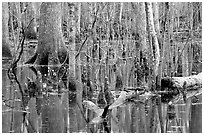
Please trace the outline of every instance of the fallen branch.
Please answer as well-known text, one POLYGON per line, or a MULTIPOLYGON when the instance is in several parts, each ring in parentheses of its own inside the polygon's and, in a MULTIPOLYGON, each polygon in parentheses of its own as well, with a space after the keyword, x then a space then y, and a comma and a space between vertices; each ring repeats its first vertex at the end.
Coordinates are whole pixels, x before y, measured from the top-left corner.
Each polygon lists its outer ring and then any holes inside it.
POLYGON ((178 101, 183 95, 184 101, 186 101, 186 99, 197 95, 202 93, 202 73, 197 74, 199 75, 194 75, 186 77, 166 77, 161 80, 161 88, 163 91, 167 91, 171 93, 165 93, 161 94, 162 102, 169 102, 169 101, 177 98, 178 101))

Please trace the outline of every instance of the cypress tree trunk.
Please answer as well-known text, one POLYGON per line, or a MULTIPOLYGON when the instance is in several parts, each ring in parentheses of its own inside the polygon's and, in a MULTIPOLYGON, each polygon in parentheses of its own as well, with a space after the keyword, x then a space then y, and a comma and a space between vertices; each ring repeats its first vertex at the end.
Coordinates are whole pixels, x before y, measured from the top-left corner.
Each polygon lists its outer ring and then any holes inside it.
POLYGON ((10 49, 9 36, 8 25, 9 15, 8 4, 7 2, 3 2, 2 5, 2 56, 5 57, 11 58, 12 56, 10 49))
MULTIPOLYGON (((59 81, 57 76, 55 75, 58 73, 59 67, 59 63, 64 63, 62 62, 66 61, 67 53, 66 47, 63 41, 61 27, 61 4, 59 3, 42 3, 40 10, 40 17, 39 36, 37 49, 36 54, 37 56, 34 64, 39 65, 37 68, 42 73, 43 77, 43 82, 47 84, 47 85, 51 85, 51 89, 47 87, 44 87, 42 91, 46 92, 47 93, 47 91, 51 91, 55 88, 59 81), (47 80, 51 81, 52 83, 53 84, 48 84, 47 80), (42 65, 45 65, 41 67, 40 66, 42 65)), ((64 124, 66 123, 63 114, 62 103, 60 99, 57 95, 51 95, 48 93, 49 94, 43 95, 42 112, 42 132, 64 132, 64 124)), ((66 99, 64 99, 65 101, 66 103, 66 99)))

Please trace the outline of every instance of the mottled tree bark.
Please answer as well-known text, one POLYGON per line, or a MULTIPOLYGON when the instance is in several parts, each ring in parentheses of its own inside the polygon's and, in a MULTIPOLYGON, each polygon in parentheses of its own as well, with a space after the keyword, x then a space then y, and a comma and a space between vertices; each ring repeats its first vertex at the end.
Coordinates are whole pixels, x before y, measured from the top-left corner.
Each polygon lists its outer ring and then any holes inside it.
POLYGON ((159 66, 160 58, 159 46, 158 41, 155 30, 153 15, 152 7, 151 3, 148 2, 144 5, 146 5, 146 11, 148 20, 147 22, 149 30, 150 38, 152 38, 152 44, 149 45, 152 46, 153 51, 152 51, 153 53, 153 55, 154 59, 153 57, 154 67, 154 73, 156 77, 158 74, 158 70, 159 66))
MULTIPOLYGON (((149 42, 151 50, 150 56, 153 56, 152 63, 153 61, 152 67, 153 73, 151 73, 151 77, 150 78, 151 80, 149 85, 150 85, 151 90, 155 91, 154 90, 156 85, 152 82, 156 82, 156 77, 158 76, 160 60, 160 53, 158 41, 155 30, 153 15, 152 4, 146 1, 145 6, 147 18, 147 22, 149 38, 149 42)), ((147 132, 154 132, 156 124, 154 122, 156 111, 156 103, 154 98, 153 97, 150 101, 150 106, 148 115, 149 123, 148 127, 149 131, 147 132)))
POLYGON ((70 42, 69 55, 69 62, 70 60, 69 67, 69 90, 73 93, 69 93, 69 132, 77 132, 78 127, 77 116, 77 110, 79 110, 77 106, 78 103, 77 98, 77 93, 75 93, 73 92, 77 92, 76 87, 76 69, 75 65, 76 61, 75 62, 76 48, 75 40, 76 32, 76 28, 75 13, 74 15, 75 9, 75 5, 74 3, 70 3, 69 6, 69 28, 69 38, 70 42))
MULTIPOLYGON (((61 3, 42 3, 40 10, 40 17, 39 36, 37 49, 36 54, 37 56, 34 64, 38 65, 37 69, 44 75, 45 75, 49 75, 48 76, 53 85, 52 87, 56 87, 54 85, 58 83, 58 78, 57 74, 59 69, 59 65, 60 63, 64 63, 67 59, 67 52, 66 47, 63 41, 61 25, 61 3), (38 66, 43 66, 44 67, 40 67, 38 66)), ((67 106, 62 105, 63 101, 60 100, 57 95, 51 95, 47 94, 49 95, 43 95, 42 112, 42 132, 64 132, 64 124, 66 124, 66 119, 64 119, 63 112, 63 107, 65 110, 67 106)), ((44 88, 43 90, 47 91, 50 88, 44 88)), ((49 79, 45 77, 46 76, 44 76, 44 79, 49 79)), ((65 96, 64 101, 67 97, 65 96)))
POLYGON ((12 56, 10 49, 9 36, 8 25, 9 15, 8 4, 7 2, 3 2, 2 5, 2 56, 5 57, 11 58, 12 56))

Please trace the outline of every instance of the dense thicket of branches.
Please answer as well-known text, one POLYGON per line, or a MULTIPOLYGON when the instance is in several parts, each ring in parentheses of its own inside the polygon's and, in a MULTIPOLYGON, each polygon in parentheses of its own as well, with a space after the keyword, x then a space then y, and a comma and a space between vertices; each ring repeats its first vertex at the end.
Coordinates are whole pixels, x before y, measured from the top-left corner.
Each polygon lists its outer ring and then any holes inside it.
MULTIPOLYGON (((130 2, 129 3, 109 2, 58 3, 22 2, 9 2, 2 5, 2 32, 2 43, 3 57, 9 57, 13 56, 10 68, 8 73, 13 89, 20 89, 22 86, 22 91, 18 94, 4 90, 5 98, 13 98, 26 99, 22 119, 23 123, 20 129, 15 125, 13 121, 21 119, 18 115, 13 115, 7 118, 8 123, 3 124, 4 132, 105 132, 167 132, 165 107, 162 102, 168 103, 172 98, 159 99, 158 93, 166 90, 161 82, 168 81, 165 83, 177 83, 183 87, 173 88, 178 92, 174 95, 184 92, 176 89, 188 89, 188 86, 197 85, 197 81, 193 82, 190 76, 202 72, 202 44, 201 40, 202 36, 202 3, 196 2, 189 3, 157 2, 142 2, 138 3, 130 2), (120 95, 121 91, 129 89, 152 94, 147 101, 147 94, 141 104, 136 102, 142 97, 138 95, 128 98, 128 102, 125 106, 112 108, 109 114, 107 113, 110 105, 117 101, 118 96, 125 100, 119 100, 121 104, 126 103, 126 96, 120 95), (106 108, 97 127, 90 123, 93 118, 95 118, 97 109, 85 109, 82 102, 87 100, 102 108, 106 108), (24 112, 27 107, 31 109, 30 114, 24 112), (14 82, 20 82, 18 88, 14 82), (14 80, 13 76, 17 76, 14 80), (39 119, 32 119, 35 117, 39 119)), ((186 123, 184 132, 187 132, 189 128, 186 123)), ((5 109, 11 109, 7 105, 5 109)), ((199 83, 199 89, 202 84, 199 83)), ((165 97, 163 93, 161 98, 165 97)), ((16 103, 20 110, 19 104, 16 103)), ((9 105, 13 105, 10 101, 9 105)))

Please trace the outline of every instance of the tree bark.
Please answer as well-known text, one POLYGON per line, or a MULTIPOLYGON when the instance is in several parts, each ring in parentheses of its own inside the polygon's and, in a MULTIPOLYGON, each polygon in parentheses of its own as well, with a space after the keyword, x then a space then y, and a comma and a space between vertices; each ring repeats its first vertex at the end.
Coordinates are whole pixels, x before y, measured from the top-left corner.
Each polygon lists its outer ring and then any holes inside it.
MULTIPOLYGON (((37 68, 43 75, 48 74, 48 67, 45 65, 56 65, 56 66, 61 63, 68 63, 68 56, 67 49, 63 41, 62 31, 61 24, 61 4, 59 3, 42 3, 40 10, 39 35, 38 44, 36 52, 36 54, 32 57, 25 63, 39 65, 41 66, 44 65, 44 67, 39 67, 37 68), (32 61, 30 60, 33 59, 32 61)), ((56 68, 53 68, 56 73, 56 68)))
MULTIPOLYGON (((138 78, 137 85, 139 87, 144 85, 141 83, 145 83, 148 76, 146 76, 148 75, 144 73, 147 72, 148 72, 146 67, 148 63, 147 64, 148 57, 147 59, 148 55, 148 48, 149 48, 146 41, 147 41, 147 30, 146 32, 147 24, 145 8, 145 4, 146 3, 142 2, 140 3, 139 4, 139 10, 140 10, 139 14, 138 23, 139 31, 141 39, 141 46, 142 56, 139 57, 141 57, 140 64, 146 69, 142 69, 143 71, 144 76, 141 76, 137 75, 138 78)), ((141 132, 147 132, 146 116, 145 115, 144 105, 142 103, 140 106, 139 104, 139 109, 140 115, 139 113, 140 118, 139 118, 141 122, 140 122, 141 127, 139 127, 141 132)), ((138 74, 140 74, 139 72, 138 74)))
MULTIPOLYGON (((59 79, 57 75, 59 67, 59 63, 62 63, 67 62, 67 50, 65 45, 63 41, 61 23, 61 3, 42 3, 40 11, 40 19, 39 34, 38 45, 36 53, 37 56, 34 64, 39 65, 37 68, 44 75, 49 75, 47 78, 44 76, 44 81, 47 79, 52 82, 53 88, 56 87, 53 85, 58 84, 59 79)), ((64 104, 64 101, 59 100, 61 99, 56 95, 49 95, 49 92, 48 95, 43 95, 42 114, 42 132, 64 132, 64 124, 66 124, 66 119, 64 119, 62 103, 64 104)), ((43 89, 46 91, 48 90, 53 91, 47 87, 43 89)), ((66 96, 61 100, 65 100, 66 96)), ((66 108, 66 106, 63 107, 66 108)))
POLYGON ((154 73, 156 77, 158 75, 158 71, 160 59, 160 54, 158 41, 155 30, 154 23, 153 14, 152 7, 151 3, 147 2, 146 3, 146 9, 148 21, 147 22, 149 30, 150 37, 152 38, 152 44, 149 46, 152 46, 153 50, 153 54, 154 58, 153 60, 154 64, 154 73))
MULTIPOLYGON (((154 21, 153 15, 152 4, 148 2, 145 3, 145 4, 147 19, 147 23, 148 27, 149 37, 150 51, 150 57, 152 54, 153 58, 152 60, 152 57, 150 62, 153 62, 152 67, 153 72, 150 77, 149 79, 151 80, 149 84, 150 88, 154 91, 156 85, 152 82, 156 82, 156 78, 158 75, 159 71, 160 57, 160 53, 158 41, 155 30, 154 21)), ((155 98, 152 98, 149 103, 150 105, 148 116, 149 121, 148 126, 149 132, 154 132, 156 124, 155 126, 154 120, 156 112, 156 105, 155 98)))
MULTIPOLYGON (((69 6, 69 16, 70 24, 68 28, 69 28, 69 38, 70 42, 69 55, 69 62, 70 60, 69 67, 69 90, 72 92, 77 92, 76 89, 76 69, 75 65, 76 61, 75 60, 76 49, 75 39, 76 33, 75 16, 74 11, 75 13, 75 5, 74 3, 70 3, 69 6)), ((69 93, 69 132, 77 132, 78 125, 77 120, 78 119, 77 114, 77 110, 79 110, 77 106, 77 93, 69 93)))
POLYGON ((11 58, 12 56, 10 49, 9 36, 8 25, 9 15, 8 4, 7 2, 3 2, 2 5, 2 56, 5 57, 11 58))

